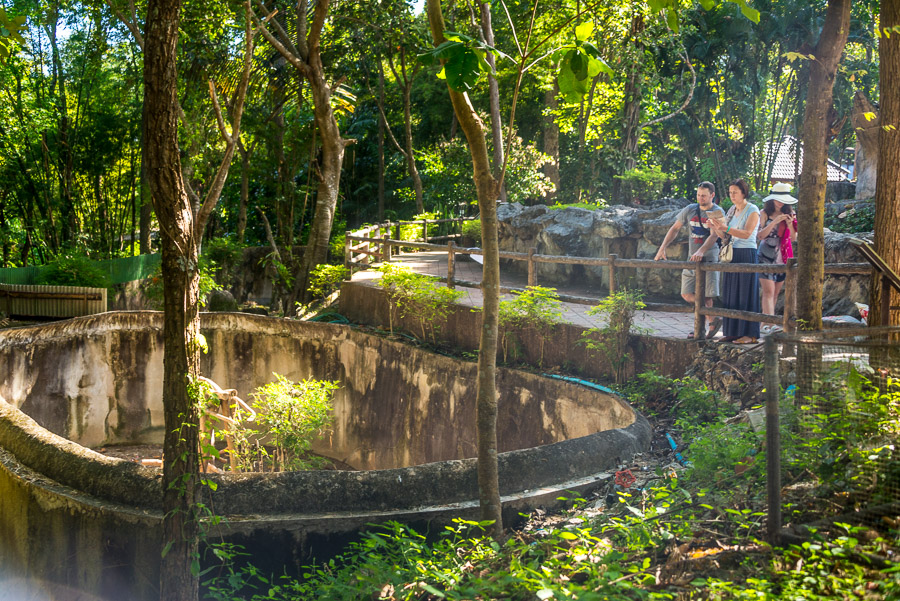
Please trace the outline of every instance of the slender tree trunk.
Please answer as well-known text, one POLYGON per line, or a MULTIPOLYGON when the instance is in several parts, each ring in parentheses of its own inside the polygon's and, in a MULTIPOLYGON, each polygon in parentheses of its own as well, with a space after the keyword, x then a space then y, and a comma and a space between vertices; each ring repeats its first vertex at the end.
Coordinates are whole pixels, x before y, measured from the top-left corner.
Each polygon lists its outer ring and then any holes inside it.
POLYGON ((827 137, 829 130, 829 112, 832 108, 834 79, 848 35, 850 8, 850 0, 829 0, 824 25, 810 65, 810 77, 802 131, 803 159, 798 198, 798 218, 800 235, 798 241, 798 282, 804 293, 798 295, 798 318, 803 320, 806 329, 819 330, 822 326, 822 294, 824 278, 824 210, 826 185, 827 137))
POLYGON ((165 425, 163 480, 163 541, 167 548, 161 567, 160 598, 164 600, 193 601, 198 597, 198 579, 190 567, 198 549, 198 522, 195 514, 198 482, 198 418, 195 407, 188 397, 188 377, 197 374, 199 322, 198 305, 199 277, 197 267, 199 246, 193 238, 193 213, 183 181, 177 139, 178 114, 176 96, 177 45, 180 7, 180 0, 150 0, 147 11, 144 64, 145 139, 148 180, 160 225, 164 290, 164 367, 163 398, 165 425))
POLYGON ((411 77, 404 87, 403 92, 404 122, 407 168, 413 182, 417 212, 419 214, 425 213, 423 186, 422 181, 415 162, 415 157, 413 145, 411 108, 411 94, 412 80, 411 77))
POLYGON ((307 290, 310 273, 315 266, 327 262, 329 242, 339 191, 342 163, 347 142, 342 137, 330 103, 331 91, 324 77, 323 71, 317 55, 318 68, 308 80, 314 101, 314 113, 317 126, 321 133, 322 149, 315 209, 308 240, 294 290, 294 296, 304 302, 308 302, 310 298, 307 290))
MULTIPOLYGON (((559 139, 560 131, 556 119, 555 112, 558 107, 558 83, 554 77, 553 85, 545 91, 545 105, 549 112, 543 118, 543 152, 552 159, 542 166, 542 170, 554 185, 554 190, 546 193, 544 197, 545 204, 551 202, 559 192, 561 181, 559 167, 559 139)), ((555 64, 551 71, 557 70, 555 64)))
MULTIPOLYGON (((867 199, 874 198, 876 194, 876 183, 877 177, 879 133, 881 129, 881 121, 877 110, 868 100, 862 91, 857 91, 854 97, 854 102, 852 114, 852 123, 857 139, 854 173, 856 178, 855 199, 867 199), (873 120, 868 118, 874 114, 873 120)), ((889 44, 889 38, 885 38, 881 43, 889 44)))
MULTIPOLYGON (((642 94, 641 86, 643 51, 643 45, 640 40, 640 36, 645 26, 642 14, 632 16, 631 35, 634 48, 634 59, 625 83, 623 117, 623 127, 621 147, 622 159, 622 168, 621 175, 635 167, 637 150, 640 136, 640 117, 642 94)), ((624 201, 630 204, 632 199, 630 186, 624 185, 620 179, 614 179, 612 196, 615 203, 624 201)))
MULTIPOLYGON (((889 36, 881 34, 879 44, 880 70, 880 118, 883 125, 893 125, 890 129, 881 129, 878 141, 878 159, 876 195, 875 234, 875 250, 895 272, 900 272, 900 180, 895 172, 900 163, 900 36, 894 33, 889 36)), ((898 296, 891 288, 882 291, 880 278, 875 275, 870 286, 870 309, 869 324, 880 325, 882 317, 880 303, 881 294, 892 295, 891 307, 896 305, 898 296)), ((900 26, 900 0, 882 0, 880 26, 883 30, 900 26)), ((890 311, 890 325, 900 325, 900 312, 890 311)))
MULTIPOLYGON (((478 443, 478 480, 482 519, 494 521, 491 534, 496 537, 502 532, 502 510, 499 488, 497 425, 497 397, 495 380, 498 345, 499 281, 499 253, 496 202, 499 192, 499 184, 492 174, 482 123, 467 95, 448 88, 455 114, 466 136, 472 157, 474 177, 478 198, 484 253, 482 286, 483 306, 477 381, 476 419, 478 443)), ((435 47, 444 42, 444 24, 439 0, 427 0, 427 13, 435 47)))
POLYGON ((238 148, 241 158, 241 177, 240 200, 236 230, 237 239, 240 244, 244 244, 247 221, 247 209, 249 201, 249 187, 250 161, 252 149, 245 149, 242 144, 238 141, 238 148))
MULTIPOLYGON (((380 223, 384 220, 385 202, 385 130, 387 125, 382 111, 379 111, 378 128, 378 187, 377 210, 377 218, 380 223)), ((384 71, 382 62, 379 56, 378 65, 378 98, 379 106, 384 107, 385 98, 384 87, 384 71)))
MULTIPOLYGON (((502 120, 500 110, 499 88, 497 78, 489 72, 488 76, 491 125, 493 152, 493 176, 498 179, 504 163, 504 140, 502 130, 502 120)), ((484 2, 480 3, 481 27, 485 43, 490 46, 494 47, 494 36, 492 28, 492 19, 490 3, 484 2)), ((499 199, 504 202, 508 201, 505 184, 500 187, 499 199)), ((491 68, 495 68, 495 56, 491 53, 487 53, 485 57, 491 68)))

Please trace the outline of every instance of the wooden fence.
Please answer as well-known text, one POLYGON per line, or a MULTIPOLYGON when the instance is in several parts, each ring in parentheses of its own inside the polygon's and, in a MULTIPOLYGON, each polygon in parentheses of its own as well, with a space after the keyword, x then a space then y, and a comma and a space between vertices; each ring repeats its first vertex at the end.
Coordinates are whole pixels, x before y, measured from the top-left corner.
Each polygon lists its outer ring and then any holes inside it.
MULTIPOLYGON (((694 337, 699 340, 705 337, 705 316, 725 317, 779 325, 787 332, 796 332, 795 308, 797 295, 797 259, 790 259, 787 265, 773 265, 679 261, 658 261, 646 259, 623 259, 612 253, 606 258, 581 257, 537 254, 536 249, 532 249, 527 253, 500 251, 499 258, 527 262, 528 286, 538 286, 536 268, 537 263, 566 264, 607 267, 609 271, 610 293, 616 292, 617 269, 634 268, 657 269, 689 269, 695 271, 695 301, 692 305, 645 302, 645 310, 656 311, 694 313, 694 337), (784 286, 785 304, 783 316, 705 306, 705 282, 707 272, 746 273, 787 273, 784 286)), ((447 277, 441 279, 451 288, 458 286, 480 288, 480 283, 455 279, 455 254, 483 255, 483 249, 458 247, 451 239, 446 245, 432 244, 427 241, 419 242, 402 241, 390 238, 382 226, 371 226, 367 229, 347 233, 345 243, 345 263, 346 267, 367 266, 372 255, 385 262, 390 261, 393 246, 447 252, 447 277), (363 235, 376 232, 375 237, 363 235)), ((827 275, 872 275, 872 267, 866 263, 826 264, 823 271, 827 275)), ((599 298, 559 295, 560 300, 571 303, 596 305, 599 298)), ((515 288, 501 287, 502 292, 521 291, 515 288)))
POLYGON ((47 317, 66 318, 99 313, 107 311, 107 288, 97 288, 62 286, 17 285, 0 284, 0 311, 10 316, 33 317, 47 317))

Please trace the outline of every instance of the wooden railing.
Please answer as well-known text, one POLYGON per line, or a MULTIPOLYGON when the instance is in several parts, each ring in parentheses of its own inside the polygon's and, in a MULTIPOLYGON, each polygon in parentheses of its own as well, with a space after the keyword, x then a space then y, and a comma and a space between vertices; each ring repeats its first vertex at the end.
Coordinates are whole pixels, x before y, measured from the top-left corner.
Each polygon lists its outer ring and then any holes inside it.
POLYGON ((370 265, 370 256, 377 256, 383 261, 390 261, 390 246, 398 246, 413 247, 408 243, 401 244, 400 227, 406 225, 415 225, 421 227, 421 237, 408 242, 430 243, 434 242, 459 239, 461 235, 461 227, 463 222, 470 221, 476 218, 454 218, 450 219, 424 219, 411 221, 388 222, 367 226, 354 232, 347 231, 345 237, 345 265, 349 267, 370 265), (460 232, 436 236, 428 236, 428 225, 454 223, 460 225, 460 232), (374 243, 381 250, 375 251, 371 250, 374 243))
MULTIPOLYGON (((788 333, 796 330, 795 308, 797 293, 797 259, 790 259, 787 265, 775 265, 678 261, 658 261, 646 259, 626 259, 612 253, 606 258, 581 257, 537 254, 536 249, 532 249, 527 253, 500 251, 499 258, 527 262, 528 286, 538 286, 536 265, 540 263, 567 264, 609 268, 609 293, 616 292, 618 269, 629 268, 695 270, 695 301, 692 305, 647 302, 644 310, 686 313, 694 313, 694 337, 699 340, 705 337, 705 316, 724 317, 779 325, 788 333), (706 306, 705 284, 707 272, 778 274, 786 273, 784 311, 782 316, 706 306)), ((447 276, 439 278, 451 288, 458 286, 479 288, 481 283, 460 280, 455 277, 455 254, 483 255, 483 249, 458 247, 452 240, 446 245, 396 240, 385 235, 381 238, 360 236, 361 231, 346 234, 347 249, 354 242, 364 242, 368 245, 364 251, 361 245, 354 246, 354 253, 380 257, 381 262, 391 261, 391 247, 402 247, 447 252, 447 276)), ((865 263, 825 264, 823 273, 833 275, 872 275, 872 267, 865 263)), ((600 299, 560 294, 560 300, 571 303, 595 305, 600 299)), ((345 262, 348 267, 369 265, 369 261, 354 261, 348 249, 345 262)), ((501 292, 522 291, 517 288, 501 287, 501 292)))
POLYGON ((63 318, 94 314, 107 311, 107 289, 100 288, 61 286, 14 285, 0 284, 0 310, 9 315, 28 317, 58 317, 63 318))

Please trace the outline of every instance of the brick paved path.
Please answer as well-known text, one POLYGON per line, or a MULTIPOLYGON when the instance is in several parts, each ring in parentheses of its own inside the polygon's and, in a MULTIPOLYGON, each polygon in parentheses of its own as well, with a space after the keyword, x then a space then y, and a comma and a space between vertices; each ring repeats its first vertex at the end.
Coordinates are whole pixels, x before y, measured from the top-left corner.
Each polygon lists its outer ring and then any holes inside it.
MULTIPOLYGON (((635 318, 635 325, 645 329, 653 336, 683 338, 687 337, 693 330, 693 313, 673 313, 653 311, 640 311, 635 318)), ((447 277, 447 259, 445 253, 438 251, 399 254, 392 258, 392 262, 405 265, 417 272, 440 277, 447 277)), ((585 327, 600 327, 605 324, 601 318, 586 314, 591 306, 572 303, 563 303, 564 312, 563 317, 567 322, 585 327)), ((473 260, 457 260, 455 268, 455 279, 480 283, 482 266, 473 260)), ((527 285, 525 276, 501 268, 501 286, 523 288, 527 285)), ((560 293, 574 296, 595 297, 601 296, 600 290, 574 286, 555 286, 560 293)), ((480 288, 457 287, 465 293, 459 302, 468 306, 481 306, 482 298, 480 288)), ((372 282, 378 278, 380 274, 372 269, 355 273, 352 281, 363 283, 372 282)), ((722 337, 721 331, 716 337, 722 337)))

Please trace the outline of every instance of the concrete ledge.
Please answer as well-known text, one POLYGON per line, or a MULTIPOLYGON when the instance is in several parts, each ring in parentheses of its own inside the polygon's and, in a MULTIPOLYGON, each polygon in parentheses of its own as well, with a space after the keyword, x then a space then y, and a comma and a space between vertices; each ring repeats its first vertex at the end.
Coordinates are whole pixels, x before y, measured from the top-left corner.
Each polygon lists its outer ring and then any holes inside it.
MULTIPOLYGON (((158 411, 153 394, 160 389, 161 314, 148 311, 104 314, 37 327, 20 328, 0 334, 0 369, 0 374, 0 458, 0 564, 28 578, 40 578, 108 599, 131 598, 140 601, 154 599, 161 543, 161 471, 97 454, 51 431, 15 405, 36 409, 41 418, 73 437, 99 431, 84 415, 105 420, 118 416, 112 435, 160 428, 151 419, 158 411)), ((464 438, 446 438, 464 427, 474 429, 474 364, 462 362, 361 333, 347 326, 314 324, 243 314, 202 314, 202 327, 211 348, 202 371, 244 392, 281 369, 289 377, 343 377, 347 395, 358 394, 357 405, 342 408, 343 432, 377 431, 399 422, 409 438, 393 459, 422 458, 450 453, 451 459, 367 471, 224 474, 211 476, 219 485, 214 492, 204 488, 205 503, 226 520, 216 529, 228 540, 244 545, 265 569, 300 568, 313 553, 328 555, 367 524, 393 519, 415 524, 448 523, 454 517, 478 518, 476 459, 465 457, 464 438), (422 398, 404 405, 407 417, 401 419, 383 401, 391 397, 400 402, 415 389, 422 398), (431 437, 427 428, 443 423, 444 433, 431 437), (411 388, 401 388, 398 378, 404 374, 412 379, 411 388), (376 387, 380 378, 389 388, 376 387)), ((498 371, 501 411, 500 487, 504 500, 504 518, 510 525, 536 506, 556 506, 566 490, 584 494, 608 481, 610 472, 650 446, 650 424, 619 399, 587 388, 514 370, 498 371)))

